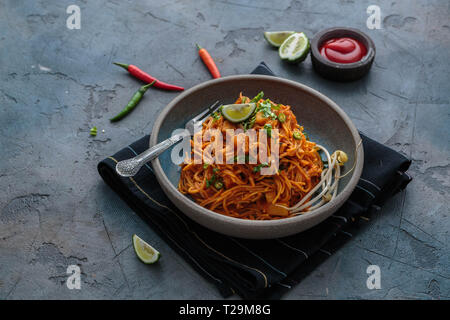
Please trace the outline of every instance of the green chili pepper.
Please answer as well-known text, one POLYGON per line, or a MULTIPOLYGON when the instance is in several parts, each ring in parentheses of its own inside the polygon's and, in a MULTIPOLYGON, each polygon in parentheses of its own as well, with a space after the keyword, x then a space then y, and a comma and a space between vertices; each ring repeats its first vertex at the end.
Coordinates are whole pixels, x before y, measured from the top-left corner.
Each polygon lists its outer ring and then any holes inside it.
POLYGON ((157 81, 155 80, 149 84, 142 86, 133 96, 125 108, 114 117, 109 120, 112 122, 118 121, 127 115, 138 105, 144 94, 150 86, 151 86, 157 81))
POLYGON ((286 117, 284 113, 279 113, 278 116, 278 120, 282 123, 284 123, 286 121, 286 117))
POLYGON ((219 181, 217 181, 214 183, 214 187, 218 190, 221 190, 219 189, 223 188, 223 183, 219 181))
POLYGON ((294 139, 300 140, 302 139, 302 135, 300 131, 294 131, 293 134, 294 139))

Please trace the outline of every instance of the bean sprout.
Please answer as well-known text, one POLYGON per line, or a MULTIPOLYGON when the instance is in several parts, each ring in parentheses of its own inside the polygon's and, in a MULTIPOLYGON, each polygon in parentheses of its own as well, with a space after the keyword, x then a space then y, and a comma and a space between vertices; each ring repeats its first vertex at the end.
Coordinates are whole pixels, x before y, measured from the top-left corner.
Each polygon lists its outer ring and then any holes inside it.
POLYGON ((289 210, 291 214, 296 215, 313 212, 313 210, 317 209, 336 198, 338 192, 339 180, 351 172, 355 168, 356 160, 356 149, 360 146, 362 141, 360 141, 355 150, 355 160, 353 166, 348 172, 341 176, 341 166, 348 161, 348 157, 346 153, 340 150, 336 150, 331 156, 326 148, 320 145, 316 145, 318 149, 323 151, 327 159, 328 167, 323 170, 321 175, 321 179, 318 184, 305 195, 302 198, 298 203, 291 207, 286 207, 281 205, 277 205, 289 210))

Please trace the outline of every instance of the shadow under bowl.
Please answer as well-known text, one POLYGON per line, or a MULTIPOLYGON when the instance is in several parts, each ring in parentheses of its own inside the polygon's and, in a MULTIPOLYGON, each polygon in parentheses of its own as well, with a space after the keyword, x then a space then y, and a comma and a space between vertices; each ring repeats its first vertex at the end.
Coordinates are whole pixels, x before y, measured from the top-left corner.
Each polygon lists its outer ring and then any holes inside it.
POLYGON ((335 212, 349 197, 356 185, 362 172, 363 160, 363 147, 357 147, 361 139, 357 130, 351 120, 338 105, 322 94, 306 86, 293 81, 271 76, 255 75, 241 75, 214 79, 198 85, 182 93, 167 105, 158 117, 154 125, 150 140, 150 147, 170 137, 175 129, 183 128, 187 121, 219 99, 222 104, 233 103, 242 91, 244 95, 252 97, 262 90, 265 97, 282 104, 290 105, 299 122, 305 129, 311 140, 324 146, 331 152, 338 149, 345 151, 349 158, 344 169, 344 173, 355 165, 353 171, 341 180, 337 197, 313 212, 283 219, 260 221, 242 219, 226 216, 209 210, 197 204, 190 198, 180 193, 177 188, 181 170, 180 166, 174 163, 171 156, 173 147, 151 162, 157 179, 166 195, 182 213, 205 227, 220 233, 236 237, 254 239, 266 239, 282 237, 298 233, 317 225, 335 212))

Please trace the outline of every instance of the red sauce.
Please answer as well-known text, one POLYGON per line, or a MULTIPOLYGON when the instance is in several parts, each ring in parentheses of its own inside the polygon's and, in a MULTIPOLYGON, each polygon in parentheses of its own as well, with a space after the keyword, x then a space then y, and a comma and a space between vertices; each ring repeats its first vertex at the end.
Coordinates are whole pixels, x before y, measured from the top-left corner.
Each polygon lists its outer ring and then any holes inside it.
POLYGON ((366 47, 359 41, 355 39, 348 37, 343 37, 341 38, 335 38, 331 39, 324 43, 320 49, 320 54, 329 60, 338 63, 352 63, 360 61, 367 53, 366 47))

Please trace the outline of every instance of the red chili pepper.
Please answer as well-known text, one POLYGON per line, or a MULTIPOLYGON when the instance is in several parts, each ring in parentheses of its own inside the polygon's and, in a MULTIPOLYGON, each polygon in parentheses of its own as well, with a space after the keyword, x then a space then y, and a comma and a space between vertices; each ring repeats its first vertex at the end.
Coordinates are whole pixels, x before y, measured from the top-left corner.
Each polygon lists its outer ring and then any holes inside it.
POLYGON ((221 76, 219 71, 215 63, 210 55, 207 50, 203 48, 197 44, 197 46, 199 50, 198 52, 205 65, 206 65, 211 74, 213 78, 220 78, 221 76))
POLYGON ((185 89, 182 87, 166 83, 159 80, 146 73, 140 69, 136 66, 135 65, 118 63, 114 62, 114 64, 119 66, 125 69, 126 70, 135 77, 145 82, 150 83, 156 80, 156 81, 153 86, 162 89, 176 91, 181 91, 185 89))

